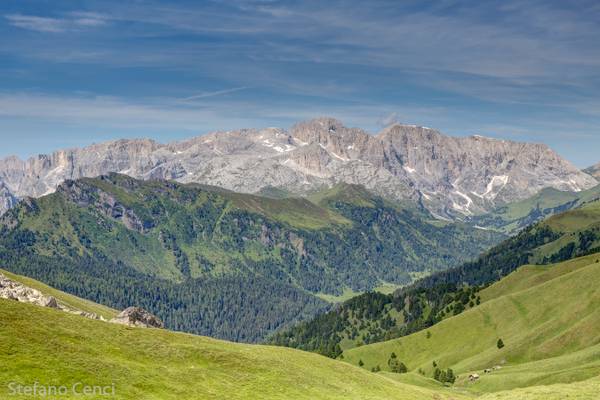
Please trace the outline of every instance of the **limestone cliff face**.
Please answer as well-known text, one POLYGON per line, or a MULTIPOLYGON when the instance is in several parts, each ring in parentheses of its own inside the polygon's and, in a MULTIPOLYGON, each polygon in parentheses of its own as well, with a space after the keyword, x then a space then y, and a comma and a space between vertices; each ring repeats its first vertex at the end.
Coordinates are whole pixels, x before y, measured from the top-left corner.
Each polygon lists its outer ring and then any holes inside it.
POLYGON ((13 206, 17 198, 28 196, 41 196, 52 192, 65 180, 117 172, 144 179, 171 179, 186 183, 193 182, 215 185, 241 192, 257 192, 266 187, 274 187, 300 194, 341 182, 363 185, 379 194, 395 199, 419 201, 435 215, 446 219, 480 213, 505 203, 526 198, 548 186, 562 190, 579 191, 598 184, 592 176, 579 170, 544 145, 513 142, 480 137, 450 137, 430 128, 396 124, 388 127, 376 135, 371 135, 360 129, 346 127, 339 121, 329 118, 320 118, 296 124, 288 131, 276 128, 219 132, 165 145, 146 139, 112 141, 78 149, 59 150, 50 155, 41 155, 23 161, 13 156, 0 161, 0 213, 13 206))
POLYGON ((0 181, 0 213, 11 208, 16 204, 17 200, 6 185, 0 181))

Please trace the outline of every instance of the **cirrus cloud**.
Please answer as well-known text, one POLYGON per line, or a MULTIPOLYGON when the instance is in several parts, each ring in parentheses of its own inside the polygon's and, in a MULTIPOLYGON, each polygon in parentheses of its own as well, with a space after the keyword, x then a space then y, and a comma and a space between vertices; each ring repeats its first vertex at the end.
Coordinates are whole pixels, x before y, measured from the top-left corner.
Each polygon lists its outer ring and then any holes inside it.
POLYGON ((19 28, 40 32, 53 33, 57 33, 87 27, 98 27, 107 24, 107 17, 97 13, 89 12, 73 12, 61 18, 47 17, 31 15, 15 14, 11 14, 5 15, 6 20, 12 25, 19 28))

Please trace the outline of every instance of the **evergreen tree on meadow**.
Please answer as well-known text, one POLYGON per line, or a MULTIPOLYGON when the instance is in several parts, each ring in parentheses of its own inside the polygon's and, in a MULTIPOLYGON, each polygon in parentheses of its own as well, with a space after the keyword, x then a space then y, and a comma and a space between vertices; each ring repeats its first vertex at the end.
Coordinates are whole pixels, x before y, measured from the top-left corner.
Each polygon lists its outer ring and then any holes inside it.
POLYGON ((445 383, 446 381, 446 371, 441 370, 438 377, 438 381, 445 383))
POLYGON ((388 359, 388 362, 391 372, 398 373, 406 373, 408 370, 406 366, 403 362, 400 362, 396 357, 388 359))
POLYGON ((448 368, 446 372, 446 382, 453 384, 455 382, 456 378, 452 369, 448 368))

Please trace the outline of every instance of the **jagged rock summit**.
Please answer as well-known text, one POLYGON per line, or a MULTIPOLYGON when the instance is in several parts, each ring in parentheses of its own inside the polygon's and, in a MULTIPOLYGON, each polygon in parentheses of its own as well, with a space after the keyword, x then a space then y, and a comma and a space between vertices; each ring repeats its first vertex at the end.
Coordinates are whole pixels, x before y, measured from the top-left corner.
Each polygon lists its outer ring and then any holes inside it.
POLYGON ((186 183, 194 182, 219 186, 235 191, 255 193, 267 188, 277 188, 300 195, 339 183, 360 184, 379 194, 392 199, 417 201, 439 218, 457 218, 485 212, 505 203, 527 198, 547 186, 561 190, 578 191, 597 185, 597 181, 562 158, 545 145, 498 140, 479 136, 461 137, 446 136, 433 129, 411 125, 393 124, 374 136, 360 129, 345 127, 340 121, 330 118, 319 118, 297 124, 288 131, 279 128, 251 129, 212 133, 179 142, 161 144, 148 139, 120 140, 97 144, 85 148, 62 150, 23 161, 13 156, 0 161, 0 213, 13 206, 17 198, 36 197, 51 193, 65 180, 96 176, 116 172, 143 179, 171 179, 186 183))
POLYGON ((120 313, 114 318, 109 321, 115 323, 131 326, 141 327, 164 328, 164 325, 162 321, 152 314, 140 307, 128 307, 120 313))

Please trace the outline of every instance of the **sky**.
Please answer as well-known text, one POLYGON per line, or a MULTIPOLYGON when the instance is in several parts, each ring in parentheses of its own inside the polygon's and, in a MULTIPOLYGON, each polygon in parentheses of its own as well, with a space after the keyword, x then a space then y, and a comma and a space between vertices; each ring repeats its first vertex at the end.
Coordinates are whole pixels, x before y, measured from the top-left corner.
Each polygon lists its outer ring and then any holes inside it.
POLYGON ((0 13, 0 157, 15 154, 22 157, 124 137, 149 137, 164 143, 213 131, 277 126, 287 128, 296 122, 320 116, 331 116, 374 133, 393 122, 428 126, 457 137, 475 134, 513 140, 545 143, 581 168, 600 161, 600 4, 597 0, 545 1, 498 1, 344 0, 308 1, 246 0, 219 1, 1 0, 0 13))

